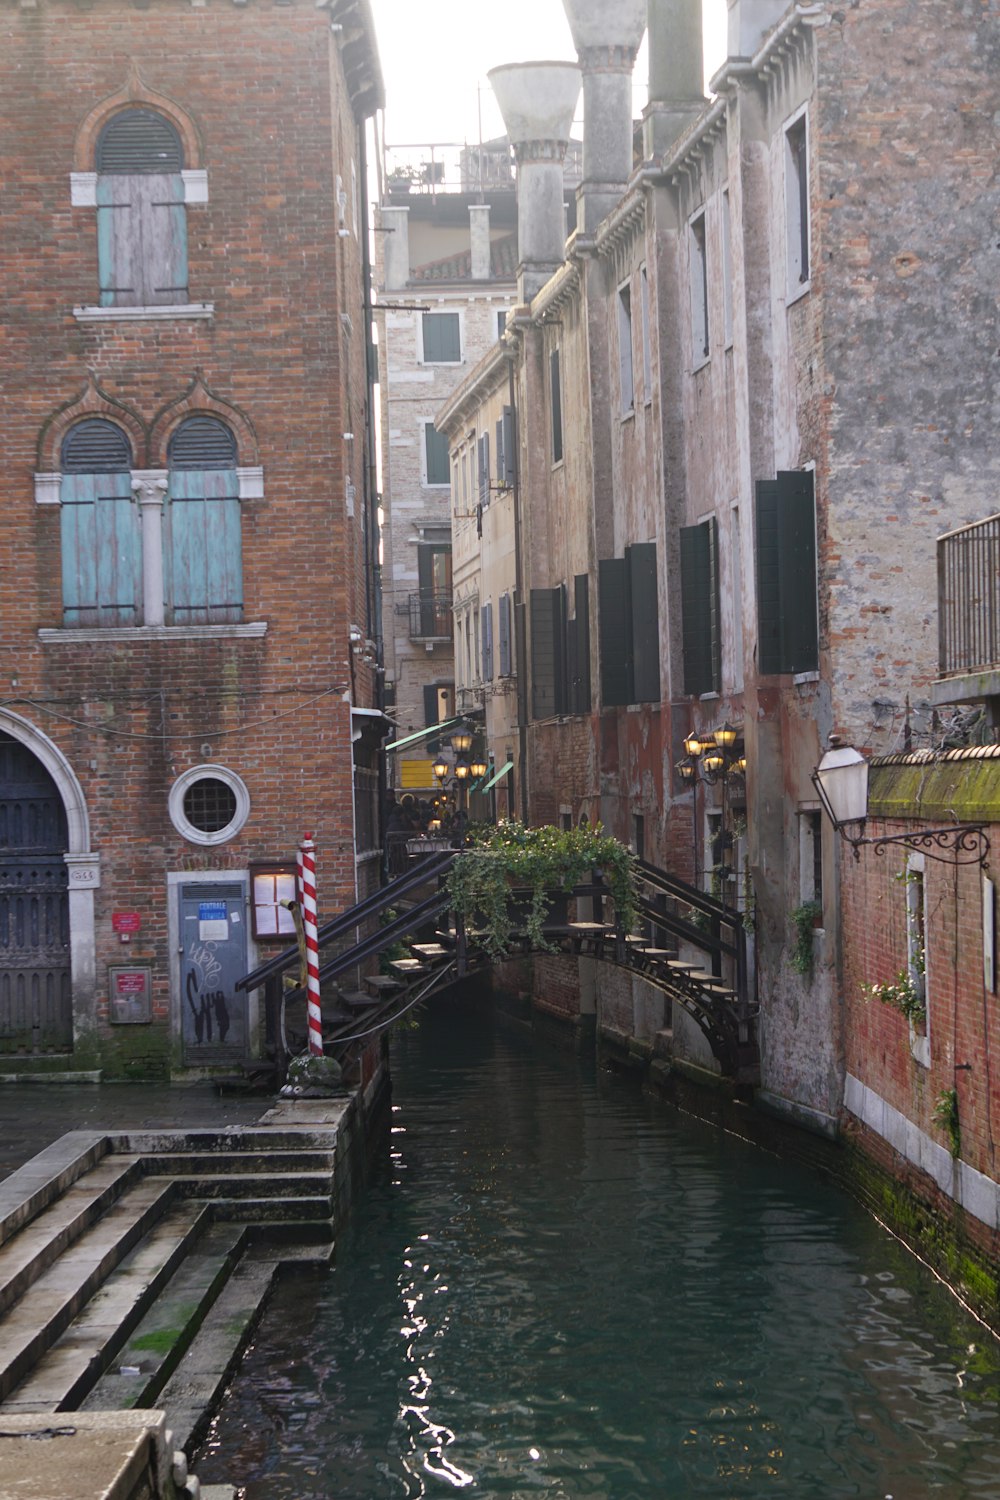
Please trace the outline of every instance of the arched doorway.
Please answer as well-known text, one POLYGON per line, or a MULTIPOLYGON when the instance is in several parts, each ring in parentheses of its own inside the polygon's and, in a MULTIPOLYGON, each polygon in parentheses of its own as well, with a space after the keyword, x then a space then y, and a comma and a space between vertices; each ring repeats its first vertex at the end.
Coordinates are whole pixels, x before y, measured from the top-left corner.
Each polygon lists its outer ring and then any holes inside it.
POLYGON ((27 746, 0 730, 0 1055, 29 1055, 73 1050, 68 871, 65 856, 70 848, 66 810, 54 778, 27 746))

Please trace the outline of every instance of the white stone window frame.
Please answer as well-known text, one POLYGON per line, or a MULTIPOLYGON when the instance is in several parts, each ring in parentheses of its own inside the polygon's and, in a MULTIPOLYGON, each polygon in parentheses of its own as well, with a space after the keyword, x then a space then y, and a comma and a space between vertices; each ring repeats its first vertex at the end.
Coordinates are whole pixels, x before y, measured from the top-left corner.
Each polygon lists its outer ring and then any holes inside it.
POLYGON ((708 217, 706 204, 702 204, 688 217, 687 228, 689 303, 691 350, 691 372, 695 373, 706 365, 711 359, 710 314, 708 286, 708 217))
POLYGON ((790 306, 811 291, 812 245, 810 206, 811 200, 811 185, 809 172, 810 152, 810 128, 808 104, 804 104, 783 122, 781 135, 784 209, 785 268, 786 272, 786 303, 790 306), (797 155, 790 145, 790 135, 801 124, 804 136, 805 183, 801 179, 797 155), (806 248, 806 275, 802 276, 802 245, 804 237, 806 248))
MULTIPOLYGON (((97 305, 73 306, 73 316, 78 322, 123 321, 205 320, 214 317, 214 303, 191 303, 150 306, 103 307, 97 305)), ((70 201, 72 207, 97 207, 98 172, 75 172, 70 172, 70 201)), ((207 171, 203 169, 182 169, 180 174, 184 190, 185 207, 207 205, 209 200, 207 171)))
POLYGON ((241 831, 249 818, 251 807, 249 791, 239 775, 227 767, 217 763, 204 763, 187 770, 176 778, 168 795, 168 814, 175 830, 187 841, 202 847, 217 846, 229 841, 241 831), (206 779, 222 781, 233 793, 236 800, 236 812, 232 821, 221 830, 207 832, 199 829, 189 822, 184 811, 184 797, 191 787, 206 779))
POLYGON ((439 303, 433 306, 426 305, 426 311, 416 312, 416 348, 418 365, 430 368, 456 368, 465 364, 466 337, 464 309, 439 303), (459 358, 455 360, 430 360, 424 357, 424 316, 450 315, 457 317, 459 332, 459 358))

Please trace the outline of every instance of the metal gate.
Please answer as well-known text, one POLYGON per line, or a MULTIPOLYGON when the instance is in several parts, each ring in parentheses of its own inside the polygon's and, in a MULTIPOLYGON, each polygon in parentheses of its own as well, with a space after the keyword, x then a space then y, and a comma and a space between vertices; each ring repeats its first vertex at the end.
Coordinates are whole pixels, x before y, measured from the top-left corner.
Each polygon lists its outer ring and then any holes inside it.
POLYGON ((186 1065, 215 1065, 242 1060, 247 1054, 247 994, 236 990, 235 981, 245 972, 247 949, 244 917, 246 894, 242 883, 187 883, 180 888, 181 965, 180 971, 183 1060, 186 1065))
POLYGON ((69 943, 68 872, 63 856, 68 844, 65 809, 53 779, 32 752, 10 736, 0 733, 0 1055, 63 1052, 72 1050, 73 1035, 69 943))

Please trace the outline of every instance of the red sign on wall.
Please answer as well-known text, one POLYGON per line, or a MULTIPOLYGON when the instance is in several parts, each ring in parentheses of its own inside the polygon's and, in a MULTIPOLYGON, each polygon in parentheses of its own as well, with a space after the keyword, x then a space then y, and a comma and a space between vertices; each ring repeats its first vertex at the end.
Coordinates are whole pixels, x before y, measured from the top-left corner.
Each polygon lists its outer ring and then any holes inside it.
POLYGON ((137 933, 141 926, 141 917, 138 912, 124 911, 114 911, 112 915, 112 925, 114 933, 137 933))
POLYGON ((145 993, 148 982, 145 970, 131 972, 119 972, 114 976, 116 993, 120 996, 141 995, 145 993))

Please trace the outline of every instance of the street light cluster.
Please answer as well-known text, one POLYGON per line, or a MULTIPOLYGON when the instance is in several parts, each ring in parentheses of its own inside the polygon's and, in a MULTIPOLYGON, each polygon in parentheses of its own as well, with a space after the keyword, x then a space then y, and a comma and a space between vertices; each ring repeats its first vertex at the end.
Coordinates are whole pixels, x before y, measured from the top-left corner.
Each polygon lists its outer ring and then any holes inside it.
POLYGON ((740 731, 727 722, 706 736, 693 731, 684 740, 685 758, 677 764, 677 773, 683 782, 690 784, 696 780, 700 769, 703 779, 712 784, 733 774, 745 775, 747 762, 745 752, 741 749, 737 752, 740 731))
MULTIPOLYGON (((447 760, 441 754, 432 766, 432 771, 443 793, 449 781, 456 787, 458 795, 458 812, 464 814, 467 791, 471 783, 482 779, 490 767, 480 751, 472 757, 473 734, 465 729, 451 735, 450 745, 454 753, 454 760, 447 760)), ((435 817, 429 825, 429 832, 440 832, 442 825, 442 817, 435 817)), ((435 799, 435 807, 444 813, 447 809, 445 798, 435 799)))

